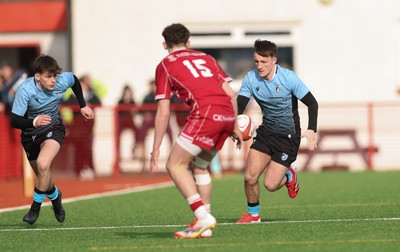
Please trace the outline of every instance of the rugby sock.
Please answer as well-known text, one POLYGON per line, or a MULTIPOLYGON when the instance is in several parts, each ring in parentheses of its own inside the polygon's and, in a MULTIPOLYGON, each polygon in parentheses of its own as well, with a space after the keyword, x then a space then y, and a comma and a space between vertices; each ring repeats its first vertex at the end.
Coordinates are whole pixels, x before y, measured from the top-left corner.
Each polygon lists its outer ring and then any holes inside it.
POLYGON ((259 215, 260 207, 259 202, 253 203, 249 203, 248 201, 248 213, 254 215, 252 216, 257 216, 259 215))
POLYGON ((189 204, 197 219, 198 218, 200 220, 206 218, 208 215, 209 214, 202 201, 199 194, 196 194, 187 198, 187 201, 189 204))
POLYGON ((46 196, 52 201, 56 199, 57 199, 59 192, 58 188, 54 185, 52 189, 46 192, 46 196))
POLYGON ((40 206, 45 199, 46 197, 46 193, 39 190, 40 189, 34 188, 33 202, 34 200, 33 204, 40 206))
POLYGON ((288 171, 290 170, 286 171, 285 176, 286 174, 287 180, 286 184, 287 183, 289 183, 292 179, 292 174, 288 171))
MULTIPOLYGON (((195 180, 198 190, 202 190, 206 189, 211 186, 212 179, 209 173, 205 174, 200 174, 194 175, 195 180)), ((204 205, 206 209, 210 214, 211 212, 211 205, 210 203, 206 204, 203 202, 204 205)))
POLYGON ((204 204, 205 208, 206 208, 207 212, 211 213, 211 204, 204 204))

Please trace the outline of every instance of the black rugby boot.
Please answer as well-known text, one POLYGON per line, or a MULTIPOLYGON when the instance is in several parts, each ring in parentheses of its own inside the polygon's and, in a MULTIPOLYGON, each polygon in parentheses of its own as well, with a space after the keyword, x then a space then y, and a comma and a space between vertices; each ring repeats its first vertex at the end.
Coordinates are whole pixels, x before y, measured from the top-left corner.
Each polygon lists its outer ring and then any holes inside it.
POLYGON ((62 195, 61 191, 59 191, 58 196, 55 200, 52 201, 52 204, 55 217, 57 220, 57 221, 61 223, 62 222, 65 220, 65 211, 62 205, 62 195))
POLYGON ((23 221, 28 223, 32 225, 33 224, 36 222, 39 217, 40 209, 41 205, 35 202, 31 205, 31 207, 27 214, 23 217, 23 221))

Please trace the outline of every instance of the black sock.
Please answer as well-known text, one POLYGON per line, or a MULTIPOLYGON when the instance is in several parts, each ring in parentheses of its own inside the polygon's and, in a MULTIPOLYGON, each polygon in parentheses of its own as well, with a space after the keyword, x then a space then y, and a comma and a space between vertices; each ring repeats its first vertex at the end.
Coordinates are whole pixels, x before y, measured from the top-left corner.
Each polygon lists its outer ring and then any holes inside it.
POLYGON ((31 208, 40 208, 42 203, 41 203, 34 201, 33 202, 31 206, 31 208))
POLYGON ((248 206, 250 207, 254 207, 259 205, 259 201, 255 202, 257 203, 249 203, 248 201, 248 206))
POLYGON ((54 193, 56 189, 56 188, 54 185, 53 188, 45 193, 48 195, 50 195, 54 193))

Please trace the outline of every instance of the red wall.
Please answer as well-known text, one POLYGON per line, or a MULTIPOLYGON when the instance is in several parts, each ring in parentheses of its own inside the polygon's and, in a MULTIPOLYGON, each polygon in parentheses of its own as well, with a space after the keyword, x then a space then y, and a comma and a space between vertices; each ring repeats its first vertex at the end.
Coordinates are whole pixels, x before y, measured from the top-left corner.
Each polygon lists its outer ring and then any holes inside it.
POLYGON ((25 1, 17 2, 0 2, 0 32, 33 32, 56 31, 65 31, 67 27, 67 6, 65 0, 56 0, 54 1, 35 1, 23 2, 25 1))
POLYGON ((0 112, 0 180, 3 179, 22 176, 22 157, 21 155, 22 147, 20 143, 20 130, 11 128, 9 119, 8 115, 3 114, 5 113, 0 112))

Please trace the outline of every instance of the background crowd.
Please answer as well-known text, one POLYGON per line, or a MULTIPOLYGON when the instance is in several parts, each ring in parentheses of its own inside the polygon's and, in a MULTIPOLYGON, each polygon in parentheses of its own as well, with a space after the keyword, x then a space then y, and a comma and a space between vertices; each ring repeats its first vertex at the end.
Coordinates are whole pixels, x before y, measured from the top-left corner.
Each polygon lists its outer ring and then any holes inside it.
MULTIPOLYGON (((119 137, 116 144, 121 145, 121 136, 124 131, 130 131, 133 137, 130 149, 130 159, 140 162, 145 170, 146 154, 146 138, 152 129, 154 129, 156 104, 155 97, 155 82, 151 78, 146 85, 148 86, 148 91, 144 96, 141 101, 135 101, 134 86, 130 83, 125 83, 117 102, 118 116, 117 130, 119 137)), ((93 180, 96 176, 96 169, 93 154, 93 150, 94 130, 95 120, 84 121, 80 114, 75 95, 69 90, 64 94, 60 111, 66 130, 65 144, 71 147, 73 157, 73 173, 83 180, 93 180)), ((19 86, 26 78, 30 77, 28 69, 20 69, 7 62, 0 63, 0 112, 8 116, 10 112, 16 91, 19 86)), ((86 103, 93 109, 102 105, 102 98, 106 95, 107 91, 106 85, 92 77, 90 74, 84 74, 78 77, 81 83, 84 96, 86 103)), ((173 114, 178 127, 183 127, 189 112, 181 109, 173 114)), ((211 168, 216 176, 220 176, 221 172, 221 166, 217 158, 211 168)), ((172 144, 175 137, 171 125, 167 130, 168 142, 172 144)), ((171 104, 178 105, 182 103, 176 96, 171 97, 171 104)))

